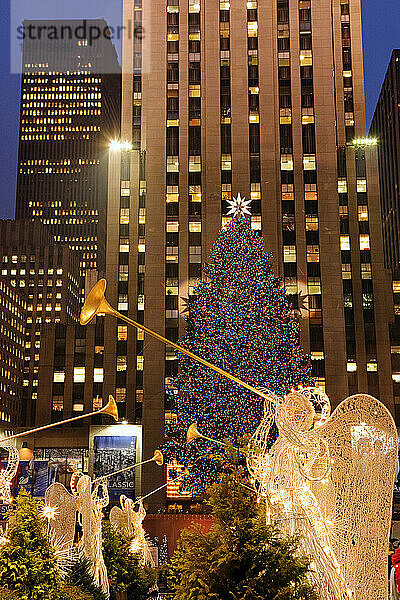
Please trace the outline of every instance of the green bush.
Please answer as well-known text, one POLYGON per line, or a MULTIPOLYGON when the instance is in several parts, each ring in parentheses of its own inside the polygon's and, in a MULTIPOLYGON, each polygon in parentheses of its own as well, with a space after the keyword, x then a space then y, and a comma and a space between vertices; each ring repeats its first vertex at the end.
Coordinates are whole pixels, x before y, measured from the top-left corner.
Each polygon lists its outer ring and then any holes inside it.
MULTIPOLYGON (((54 597, 58 600, 94 600, 93 596, 83 591, 76 587, 61 584, 60 588, 54 597)), ((7 588, 0 588, 0 596, 1 600, 21 600, 18 592, 11 590, 7 588)))
POLYGON ((47 533, 47 525, 44 519, 40 517, 38 510, 38 503, 23 489, 10 506, 7 516, 8 524, 7 542, 2 545, 0 551, 0 585, 16 593, 17 600, 57 600, 57 596, 60 582, 60 576, 57 570, 55 554, 47 533))
POLYGON ((86 557, 74 563, 74 564, 69 571, 67 581, 68 585, 75 586, 87 594, 94 600, 107 600, 106 596, 99 587, 95 585, 90 570, 90 562, 86 557))
POLYGON ((150 587, 154 584, 155 576, 153 570, 148 567, 141 567, 139 557, 131 552, 130 547, 132 542, 131 538, 125 536, 108 522, 103 522, 103 553, 104 559, 107 569, 110 586, 110 600, 116 600, 116 594, 122 592, 127 592, 128 600, 142 600, 146 598, 150 587))

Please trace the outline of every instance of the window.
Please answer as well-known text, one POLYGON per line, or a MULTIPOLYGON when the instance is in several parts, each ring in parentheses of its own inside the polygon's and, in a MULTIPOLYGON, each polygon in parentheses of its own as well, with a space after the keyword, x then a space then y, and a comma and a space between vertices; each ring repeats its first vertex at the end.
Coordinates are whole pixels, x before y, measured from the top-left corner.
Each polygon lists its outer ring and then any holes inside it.
POLYGON ((123 341, 127 340, 127 333, 128 327, 124 325, 118 325, 118 335, 117 333, 118 339, 119 341, 123 341))
POLYGON ((121 311, 127 311, 128 309, 128 295, 126 294, 120 294, 118 298, 118 310, 121 311))
POLYGON ((370 239, 369 234, 361 234, 359 239, 360 245, 360 250, 369 250, 370 248, 370 239))
POLYGON ((309 277, 308 280, 308 293, 311 294, 321 294, 321 282, 319 277, 309 277))
POLYGON ((305 154, 303 157, 303 169, 306 170, 315 170, 316 168, 316 158, 315 154, 305 154))
POLYGON ((232 168, 231 154, 222 154, 221 159, 221 169, 224 170, 231 170, 232 168))
POLYGON ((358 220, 361 221, 368 221, 368 207, 365 205, 359 205, 358 208, 358 220))
POLYGON ((120 224, 129 224, 129 208, 121 208, 120 211, 120 224))
POLYGON ((125 253, 129 252, 129 238, 121 238, 120 242, 119 251, 121 253, 125 253))
POLYGON ((65 381, 65 373, 64 371, 60 371, 58 372, 54 372, 54 373, 53 381, 56 383, 64 383, 65 381))
POLYGON ((63 396, 54 396, 52 402, 52 410, 55 411, 59 412, 63 411, 63 396))
POLYGON ((167 172, 179 172, 179 157, 177 156, 167 156, 167 172))
POLYGON ((127 367, 127 357, 125 356, 117 356, 117 372, 119 372, 126 371, 127 367))
POLYGON ((251 218, 251 228, 254 230, 259 230, 259 232, 262 228, 262 225, 261 216, 256 215, 252 215, 251 218))
POLYGON ((74 403, 72 408, 73 412, 83 412, 84 408, 84 405, 81 403, 74 403))
POLYGON ((307 248, 307 262, 311 262, 318 263, 319 261, 319 246, 317 245, 308 245, 307 248))
POLYGON ((293 158, 292 154, 285 154, 281 155, 281 170, 284 171, 292 171, 293 169, 293 158))
POLYGON ((119 268, 119 281, 128 281, 129 268, 128 265, 120 265, 119 268))
POLYGON ((189 156, 189 172, 200 172, 201 170, 201 156, 189 156))
POLYGON ((345 179, 339 179, 338 182, 338 193, 347 193, 348 188, 347 187, 347 180, 345 179))
POLYGON ((166 229, 167 233, 175 233, 179 232, 179 221, 167 221, 166 225, 166 229))
POLYGON ((367 191, 367 181, 364 179, 357 179, 357 192, 359 193, 363 193, 367 191))
POLYGON ((319 225, 318 216, 307 215, 306 218, 306 231, 318 231, 319 225))
POLYGON ((357 364, 354 362, 347 362, 347 372, 356 372, 357 370, 357 364))
POLYGON ((190 221, 189 224, 189 232, 201 232, 201 221, 190 221))
POLYGON ((378 368, 378 366, 376 362, 374 361, 372 361, 367 363, 367 372, 377 372, 378 368))
POLYGON ((350 250, 350 236, 348 235, 341 235, 340 238, 340 246, 342 251, 350 250))
POLYGON ((284 256, 284 262, 287 263, 292 262, 296 262, 296 246, 292 245, 290 246, 284 246, 283 252, 284 256))
POLYGON ((126 401, 126 394, 127 396, 126 388, 116 388, 116 396, 115 398, 117 403, 124 402, 126 401))
POLYGON ((142 356, 137 356, 137 371, 143 371, 144 361, 144 357, 142 356))
POLYGON ((344 263, 346 264, 342 264, 342 279, 351 279, 352 275, 351 270, 351 264, 349 263, 344 263))
POLYGON ((84 383, 85 381, 85 367, 74 367, 74 383, 84 383))
POLYGON ((371 279, 372 277, 372 273, 371 264, 369 263, 362 263, 361 266, 361 275, 362 279, 371 279))
POLYGON ((94 382, 101 383, 103 382, 103 368, 94 368, 94 382))

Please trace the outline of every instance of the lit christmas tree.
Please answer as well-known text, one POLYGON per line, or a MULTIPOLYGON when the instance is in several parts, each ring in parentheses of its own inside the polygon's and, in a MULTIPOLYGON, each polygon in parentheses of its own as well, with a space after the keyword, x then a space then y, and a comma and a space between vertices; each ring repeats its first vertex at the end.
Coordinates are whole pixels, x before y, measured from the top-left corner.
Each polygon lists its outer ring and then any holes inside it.
MULTIPOLYGON (((239 196, 231 204, 232 222, 219 235, 213 247, 209 263, 204 269, 204 279, 196 289, 196 299, 190 303, 186 331, 181 344, 189 350, 255 387, 264 388, 280 394, 300 385, 311 384, 309 360, 299 345, 299 325, 290 316, 291 308, 280 279, 274 276, 269 256, 264 250, 262 238, 251 229, 247 216, 249 202, 239 196)), ((169 459, 174 458, 189 468, 189 475, 185 483, 185 489, 199 494, 218 477, 219 467, 214 455, 223 453, 223 448, 205 440, 197 440, 191 444, 186 444, 186 431, 191 423, 197 422, 198 428, 205 436, 222 441, 228 439, 234 444, 243 435, 253 433, 261 420, 263 409, 263 399, 187 357, 180 354, 180 373, 175 381, 177 391, 174 410, 178 421, 167 429, 169 440, 163 450, 169 459)))

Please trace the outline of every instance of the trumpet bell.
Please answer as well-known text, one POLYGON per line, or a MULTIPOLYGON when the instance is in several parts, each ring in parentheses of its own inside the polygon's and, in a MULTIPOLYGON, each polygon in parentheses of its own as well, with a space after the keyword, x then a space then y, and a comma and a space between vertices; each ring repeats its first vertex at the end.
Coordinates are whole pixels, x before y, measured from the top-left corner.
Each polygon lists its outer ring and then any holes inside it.
POLYGON ((192 423, 189 427, 187 432, 187 436, 186 440, 188 444, 189 443, 196 439, 203 438, 202 434, 198 431, 197 427, 197 423, 192 423))
POLYGON ((118 421, 118 409, 115 400, 111 394, 107 403, 99 412, 105 414, 109 415, 113 417, 115 421, 118 421))
POLYGON ((153 457, 154 462, 159 466, 162 466, 164 462, 164 458, 162 453, 159 449, 155 450, 153 457))
POLYGON ((112 310, 105 298, 105 292, 107 283, 105 279, 100 279, 95 285, 89 293, 86 299, 80 315, 80 321, 81 325, 88 325, 96 315, 102 312, 111 312, 112 310))

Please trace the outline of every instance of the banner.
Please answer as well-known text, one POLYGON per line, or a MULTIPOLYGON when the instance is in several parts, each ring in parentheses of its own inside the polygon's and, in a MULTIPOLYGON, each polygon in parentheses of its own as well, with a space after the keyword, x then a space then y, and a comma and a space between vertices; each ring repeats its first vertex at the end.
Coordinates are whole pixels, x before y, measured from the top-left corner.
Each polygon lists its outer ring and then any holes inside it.
MULTIPOLYGON (((108 435, 110 436, 94 436, 94 479, 112 472, 132 466, 136 461, 136 455, 137 437, 132 435, 124 436, 108 435)), ((129 498, 135 499, 135 470, 133 469, 108 479, 110 502, 118 502, 121 494, 125 495, 129 498)))

